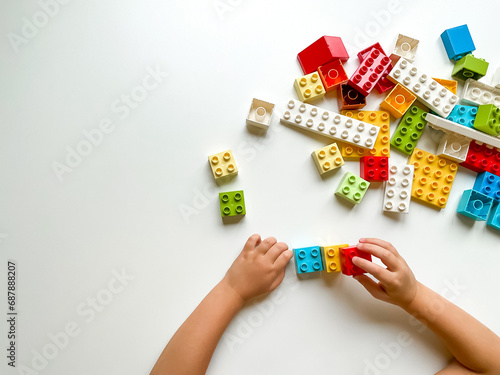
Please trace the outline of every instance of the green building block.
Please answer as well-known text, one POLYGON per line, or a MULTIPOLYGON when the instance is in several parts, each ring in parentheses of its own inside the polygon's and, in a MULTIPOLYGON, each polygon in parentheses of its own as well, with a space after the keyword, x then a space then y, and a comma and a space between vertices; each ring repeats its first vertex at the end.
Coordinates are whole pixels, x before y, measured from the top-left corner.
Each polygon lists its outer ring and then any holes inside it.
POLYGON ((344 199, 354 204, 360 203, 364 196, 370 184, 369 182, 354 174, 348 171, 343 177, 335 193, 339 197, 344 199))
POLYGON ((476 129, 494 136, 500 135, 500 109, 493 104, 488 104, 486 105, 479 105, 477 113, 476 118, 472 126, 476 129))
POLYGON ((489 65, 490 64, 483 59, 475 58, 472 54, 468 54, 456 62, 453 69, 452 74, 452 78, 459 79, 464 81, 470 78, 477 80, 486 75, 486 74, 489 65))
POLYGON ((244 197, 243 189, 239 191, 236 191, 219 193, 220 208, 222 217, 236 216, 245 215, 246 213, 244 197))
POLYGON ((402 118, 398 127, 394 133, 390 141, 391 147, 401 152, 406 155, 411 155, 416 145, 424 130, 427 123, 425 117, 428 112, 415 105, 412 105, 402 118))

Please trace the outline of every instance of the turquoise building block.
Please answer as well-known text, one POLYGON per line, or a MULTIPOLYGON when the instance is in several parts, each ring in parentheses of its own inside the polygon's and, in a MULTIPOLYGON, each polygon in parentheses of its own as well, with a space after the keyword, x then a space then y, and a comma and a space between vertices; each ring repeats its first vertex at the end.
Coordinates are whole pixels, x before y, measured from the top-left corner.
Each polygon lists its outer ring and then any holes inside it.
POLYGON ((488 219, 487 221, 487 225, 492 227, 498 230, 500 230, 500 204, 497 202, 492 209, 488 219))
POLYGON ((456 61, 475 50, 475 46, 473 41, 469 30, 467 24, 448 29, 444 31, 441 35, 441 37, 449 59, 456 61))
POLYGON ((297 274, 302 274, 323 271, 323 264, 320 247, 318 246, 311 247, 301 248, 294 249, 295 262, 297 274))
POLYGON ((446 119, 467 127, 472 128, 477 114, 478 108, 474 106, 456 105, 453 109, 450 114, 446 119))
POLYGON ((484 172, 477 175, 475 183, 473 187, 474 190, 479 192, 492 198, 496 201, 500 201, 500 176, 495 175, 489 172, 484 172))
POLYGON ((494 200, 490 197, 472 189, 464 191, 457 210, 458 213, 471 218, 478 221, 485 221, 493 205, 494 200))

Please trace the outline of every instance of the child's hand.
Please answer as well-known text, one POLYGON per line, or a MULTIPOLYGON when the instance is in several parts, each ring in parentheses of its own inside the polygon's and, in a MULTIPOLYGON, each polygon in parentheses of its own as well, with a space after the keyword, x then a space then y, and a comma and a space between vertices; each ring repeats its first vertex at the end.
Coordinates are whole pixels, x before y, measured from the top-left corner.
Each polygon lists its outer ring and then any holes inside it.
POLYGON ((243 249, 227 272, 222 282, 229 286, 245 301, 257 296, 274 290, 283 280, 285 273, 285 268, 292 256, 292 251, 288 249, 288 245, 282 242, 278 242, 274 237, 269 237, 261 241, 260 235, 254 233, 247 241, 243 249))
POLYGON ((365 275, 356 276, 355 279, 363 285, 371 295, 377 299, 396 305, 403 307, 409 305, 414 299, 417 292, 417 282, 413 273, 405 261, 391 244, 382 240, 373 238, 360 239, 357 248, 361 250, 369 253, 378 258, 385 264, 387 268, 382 267, 374 263, 358 257, 353 257, 353 263, 372 275, 379 281, 378 283, 365 275))

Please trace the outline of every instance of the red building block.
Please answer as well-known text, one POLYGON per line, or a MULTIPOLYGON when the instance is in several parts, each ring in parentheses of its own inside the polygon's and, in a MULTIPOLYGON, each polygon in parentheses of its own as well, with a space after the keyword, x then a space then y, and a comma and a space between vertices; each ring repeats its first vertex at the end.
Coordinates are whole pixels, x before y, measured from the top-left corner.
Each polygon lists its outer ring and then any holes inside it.
POLYGON ((356 256, 371 261, 372 259, 371 254, 360 250, 358 250, 356 246, 351 246, 347 247, 339 248, 339 253, 341 269, 342 273, 349 276, 355 276, 360 275, 366 272, 360 268, 356 266, 352 263, 352 259, 356 256))
POLYGON ((383 54, 376 48, 372 48, 369 53, 361 63, 350 79, 349 82, 350 86, 356 89, 357 91, 366 96, 371 92, 380 79, 385 70, 391 65, 389 57, 388 57, 383 54))
POLYGON ((464 167, 472 170, 478 173, 485 172, 489 172, 494 174, 500 177, 500 149, 493 148, 485 144, 473 140, 470 144, 468 153, 465 162, 459 164, 464 167))
MULTIPOLYGON (((390 90, 395 87, 394 83, 387 79, 387 75, 389 74, 393 67, 391 62, 388 67, 384 72, 375 86, 376 90, 380 93, 386 92, 386 91, 390 90)), ((357 55, 358 59, 362 62, 373 48, 375 48, 380 51, 383 55, 387 56, 387 55, 379 43, 375 43, 361 51, 357 55)))
POLYGON ((340 60, 335 60, 325 65, 323 65, 318 68, 318 72, 321 78, 324 87, 326 92, 332 91, 340 84, 348 81, 348 76, 340 60))
POLYGON ((388 180, 389 157, 373 156, 364 156, 360 158, 360 177, 370 182, 375 181, 384 181, 388 180))
POLYGON ((349 59, 349 56, 341 38, 332 36, 323 36, 302 51, 297 56, 298 60, 303 70, 304 74, 309 74, 317 70, 319 66, 325 65, 330 62, 337 59, 344 63, 349 59))
POLYGON ((339 110, 360 109, 366 106, 366 99, 364 95, 363 95, 353 88, 347 83, 343 83, 338 85, 338 89, 337 98, 339 110))

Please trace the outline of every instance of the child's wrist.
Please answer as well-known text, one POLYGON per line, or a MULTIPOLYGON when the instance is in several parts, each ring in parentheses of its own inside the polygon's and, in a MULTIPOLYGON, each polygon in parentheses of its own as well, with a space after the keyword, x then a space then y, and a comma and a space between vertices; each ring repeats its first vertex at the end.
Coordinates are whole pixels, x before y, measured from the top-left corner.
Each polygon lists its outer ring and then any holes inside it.
POLYGON ((402 309, 411 314, 417 309, 418 301, 422 292, 422 290, 424 287, 421 283, 417 281, 416 284, 416 289, 412 298, 409 299, 403 303, 398 305, 402 308, 402 309))
POLYGON ((244 298, 233 288, 225 277, 219 282, 220 283, 216 286, 219 287, 221 291, 228 299, 233 305, 239 309, 241 309, 245 303, 246 302, 244 298))

